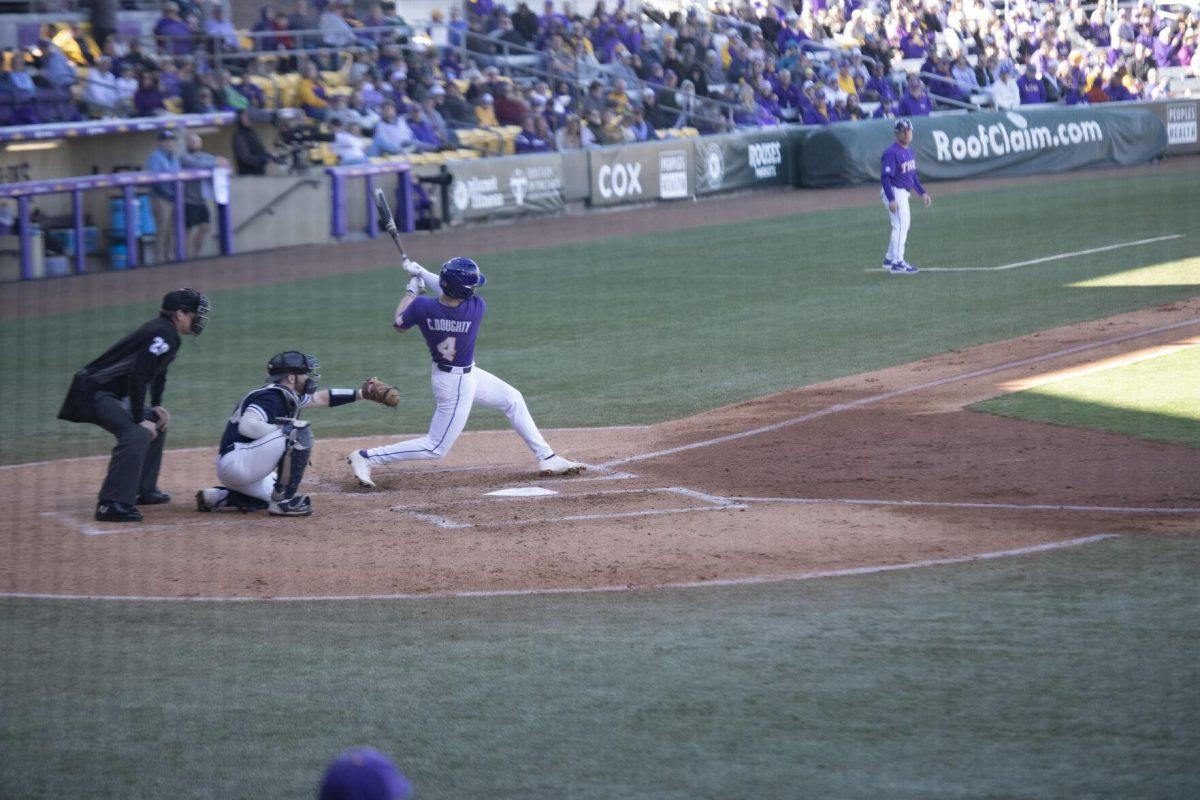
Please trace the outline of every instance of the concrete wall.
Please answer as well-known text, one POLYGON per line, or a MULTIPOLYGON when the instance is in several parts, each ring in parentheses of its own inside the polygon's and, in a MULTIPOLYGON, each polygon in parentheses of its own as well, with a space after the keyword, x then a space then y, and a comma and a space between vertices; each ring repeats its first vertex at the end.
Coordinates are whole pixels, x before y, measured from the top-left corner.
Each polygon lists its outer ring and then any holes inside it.
POLYGON ((231 184, 231 202, 235 252, 248 252, 297 245, 326 243, 330 241, 331 218, 329 180, 325 174, 316 173, 309 176, 267 176, 235 177, 231 184), (270 205, 272 210, 258 213, 270 205))

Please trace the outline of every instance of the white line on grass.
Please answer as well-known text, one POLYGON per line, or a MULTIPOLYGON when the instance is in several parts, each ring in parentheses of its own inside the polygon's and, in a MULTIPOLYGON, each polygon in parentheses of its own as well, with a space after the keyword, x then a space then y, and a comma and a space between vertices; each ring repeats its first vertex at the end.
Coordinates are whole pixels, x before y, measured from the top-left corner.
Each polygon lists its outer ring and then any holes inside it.
POLYGON ((666 449, 614 459, 598 465, 608 468, 739 440, 771 432, 840 412, 854 409, 925 390, 989 375, 1131 340, 1157 334, 1200 323, 1200 316, 1188 320, 1122 335, 1097 342, 1085 343, 1049 353, 1003 363, 889 391, 825 407, 800 416, 756 428, 666 449))
MULTIPOLYGON (((1162 236, 1132 241, 1058 254, 1004 265, 983 267, 922 267, 920 272, 992 272, 1012 270, 1017 268, 1120 249, 1182 238, 1184 234, 1172 234, 1162 236)), ((878 268, 867 268, 863 272, 880 272, 878 268)))
POLYGON ((144 602, 306 602, 323 601, 424 600, 456 598, 491 598, 517 596, 625 592, 641 590, 682 589, 754 585, 839 577, 846 577, 990 560, 1028 555, 1085 545, 1115 538, 1116 534, 1099 534, 1006 550, 938 559, 781 575, 680 582, 641 587, 626 585, 587 587, 559 587, 408 594, 249 597, 245 596, 183 597, 162 596, 62 594, 10 592, 0 593, 0 598, 54 600, 98 600, 144 602))

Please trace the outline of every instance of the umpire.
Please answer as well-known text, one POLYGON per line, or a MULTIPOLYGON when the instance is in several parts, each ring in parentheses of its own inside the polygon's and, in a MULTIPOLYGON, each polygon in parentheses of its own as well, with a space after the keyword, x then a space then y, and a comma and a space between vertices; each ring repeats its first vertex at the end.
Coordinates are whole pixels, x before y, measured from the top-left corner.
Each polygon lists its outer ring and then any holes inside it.
POLYGON ((100 489, 95 516, 97 521, 136 522, 143 519, 136 506, 169 503, 170 496, 156 488, 170 414, 161 406, 168 367, 176 357, 183 335, 197 336, 204 330, 211 307, 205 295, 187 287, 166 293, 158 316, 127 335, 74 375, 69 392, 57 417, 64 420, 98 425, 117 437, 104 483, 100 489), (147 388, 150 392, 151 409, 144 406, 147 388))

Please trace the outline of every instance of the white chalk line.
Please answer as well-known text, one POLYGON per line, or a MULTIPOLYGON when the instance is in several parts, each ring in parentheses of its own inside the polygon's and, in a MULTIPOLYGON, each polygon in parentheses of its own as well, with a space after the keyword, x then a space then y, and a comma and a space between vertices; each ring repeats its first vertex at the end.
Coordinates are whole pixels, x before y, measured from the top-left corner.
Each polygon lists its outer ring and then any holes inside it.
POLYGON ((648 586, 618 585, 587 587, 557 587, 447 592, 306 596, 253 597, 249 596, 197 596, 183 597, 142 595, 106 595, 0 592, 0 598, 15 599, 150 602, 200 602, 223 603, 352 601, 410 601, 546 595, 561 595, 745 586, 875 574, 1023 556, 1080 546, 1116 538, 1116 534, 1106 533, 1005 550, 937 559, 928 559, 910 562, 767 576, 675 582, 648 586))
POLYGON ((898 397, 958 382, 970 380, 1087 351, 1200 323, 1199 317, 1094 342, 1085 343, 1038 356, 1033 356, 946 377, 832 405, 789 419, 756 428, 666 449, 609 460, 597 466, 608 468, 730 442, 764 434, 840 412, 852 410, 898 397))
MULTIPOLYGON (((980 267, 921 267, 920 272, 990 272, 1005 271, 1028 266, 1131 247, 1138 246, 1183 238, 1184 234, 1173 234, 1120 243, 1064 253, 996 266, 980 267)), ((866 268, 864 272, 883 272, 877 268, 866 268)))
POLYGON ((1103 506, 1064 504, 1031 504, 910 500, 898 499, 815 498, 758 497, 734 496, 727 499, 734 502, 772 504, 836 505, 889 506, 992 510, 1023 510, 1089 512, 1123 514, 1200 514, 1200 507, 1147 507, 1103 506))

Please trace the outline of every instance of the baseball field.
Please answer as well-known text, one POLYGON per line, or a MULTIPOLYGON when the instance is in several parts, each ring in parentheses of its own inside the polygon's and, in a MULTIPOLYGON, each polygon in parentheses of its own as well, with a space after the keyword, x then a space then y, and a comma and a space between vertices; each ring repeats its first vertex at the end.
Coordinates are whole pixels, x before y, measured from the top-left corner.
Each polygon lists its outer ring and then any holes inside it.
POLYGON ((418 797, 1192 797, 1200 794, 1200 641, 1195 622, 1200 606, 1200 163, 1181 158, 1132 169, 932 186, 934 207, 915 210, 908 257, 922 273, 895 277, 879 269, 888 223, 875 188, 769 193, 410 237, 409 251, 429 268, 462 253, 480 261, 489 308, 476 362, 518 387, 556 450, 591 467, 582 477, 544 480, 502 416, 480 409, 445 462, 377 469, 378 491, 358 489, 343 460, 350 448, 396 441, 424 430, 432 408, 424 343, 389 329, 405 280, 385 240, 0 287, 0 349, 9 395, 0 423, 0 489, 10 500, 0 534, 0 797, 310 797, 328 758, 354 744, 381 748, 414 780, 418 797), (54 418, 72 372, 154 310, 163 290, 185 284, 205 290, 215 305, 209 328, 172 365, 165 403, 173 415, 161 487, 177 498, 131 528, 90 519, 110 437, 54 418), (193 511, 191 494, 212 482, 216 443, 233 403, 261 382, 267 357, 289 347, 316 354, 325 386, 350 386, 375 373, 402 389, 397 412, 363 403, 309 413, 318 441, 307 482, 317 513, 306 520, 193 511), (494 490, 539 487, 550 494, 494 497, 494 490))

